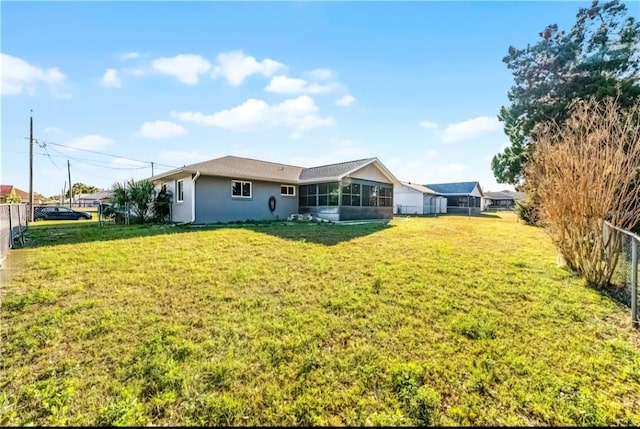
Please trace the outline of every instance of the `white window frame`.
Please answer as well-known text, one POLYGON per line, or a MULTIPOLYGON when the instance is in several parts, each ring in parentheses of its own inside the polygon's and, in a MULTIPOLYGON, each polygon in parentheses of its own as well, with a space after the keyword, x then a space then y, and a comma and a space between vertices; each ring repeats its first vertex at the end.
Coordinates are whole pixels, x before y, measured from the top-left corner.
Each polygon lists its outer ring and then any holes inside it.
POLYGON ((281 196, 294 197, 296 196, 296 187, 293 185, 288 185, 282 184, 280 185, 281 189, 281 196), (290 193, 282 193, 282 187, 286 187, 288 191, 290 189, 294 192, 290 193))
POLYGON ((176 180, 176 202, 184 202, 184 179, 179 179, 181 180, 176 180), (180 183, 182 183, 182 186, 180 186, 180 183))
POLYGON ((242 199, 248 199, 252 198, 253 189, 252 182, 250 181, 233 179, 231 182, 231 197, 235 199, 235 198, 242 199), (249 194, 248 196, 238 195, 233 195, 234 185, 236 182, 240 183, 240 189, 242 194, 243 185, 245 184, 249 184, 249 194))

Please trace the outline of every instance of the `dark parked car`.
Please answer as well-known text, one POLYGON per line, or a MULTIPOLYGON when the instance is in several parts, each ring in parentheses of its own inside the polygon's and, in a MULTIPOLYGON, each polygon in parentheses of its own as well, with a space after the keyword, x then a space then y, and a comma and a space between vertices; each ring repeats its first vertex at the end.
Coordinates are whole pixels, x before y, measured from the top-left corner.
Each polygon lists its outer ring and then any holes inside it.
POLYGON ((92 218, 92 214, 88 212, 84 212, 76 211, 70 209, 66 207, 54 206, 56 207, 34 207, 34 220, 69 220, 90 219, 92 218))

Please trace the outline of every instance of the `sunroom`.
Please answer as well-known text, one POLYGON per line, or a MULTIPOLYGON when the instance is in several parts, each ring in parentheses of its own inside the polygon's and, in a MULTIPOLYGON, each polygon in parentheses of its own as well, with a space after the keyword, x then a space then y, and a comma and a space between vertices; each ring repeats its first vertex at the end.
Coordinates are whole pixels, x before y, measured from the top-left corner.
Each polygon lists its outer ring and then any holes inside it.
POLYGON ((370 219, 391 219, 393 215, 393 184, 354 178, 345 178, 334 182, 308 184, 299 186, 299 211, 303 214, 307 213, 322 218, 333 221, 340 221, 370 219))

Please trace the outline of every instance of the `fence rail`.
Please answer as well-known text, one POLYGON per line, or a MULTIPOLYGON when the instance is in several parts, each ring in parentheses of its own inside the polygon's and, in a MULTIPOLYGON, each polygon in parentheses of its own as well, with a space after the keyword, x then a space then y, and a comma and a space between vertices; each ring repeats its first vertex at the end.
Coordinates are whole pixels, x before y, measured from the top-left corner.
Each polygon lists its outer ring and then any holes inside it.
POLYGON ((429 205, 419 206, 412 206, 406 205, 396 204, 396 214, 401 215, 435 215, 440 214, 438 205, 433 204, 429 205))
POLYGON ((24 245, 24 233, 28 227, 27 216, 27 205, 23 204, 0 204, 0 267, 10 248, 14 247, 17 241, 24 245))
POLYGON ((614 284, 624 288, 626 300, 631 309, 631 318, 632 326, 637 328, 640 327, 640 320, 639 316, 640 306, 638 300, 638 263, 640 248, 640 237, 632 232, 617 227, 606 221, 605 220, 603 228, 604 240, 607 252, 610 252, 611 260, 615 261, 616 264, 612 281, 614 284))

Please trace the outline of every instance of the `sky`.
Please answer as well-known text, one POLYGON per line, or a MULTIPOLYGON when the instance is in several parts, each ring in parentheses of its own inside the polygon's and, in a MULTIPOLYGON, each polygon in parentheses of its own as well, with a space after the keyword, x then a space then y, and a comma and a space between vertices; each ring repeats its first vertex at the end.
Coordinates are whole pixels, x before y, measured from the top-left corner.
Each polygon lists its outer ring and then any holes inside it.
POLYGON ((497 115, 514 80, 502 59, 511 45, 520 48, 538 41, 538 31, 555 22, 563 29, 571 28, 578 10, 591 2, 134 2, 1 2, 1 182, 29 191, 29 118, 32 110, 34 125, 34 191, 49 197, 60 193, 68 180, 67 160, 73 181, 108 189, 117 181, 147 178, 156 174, 184 165, 230 155, 308 167, 376 156, 399 180, 424 184, 458 181, 478 181, 486 192, 514 188, 495 181, 490 166, 491 158, 509 143, 497 115))

